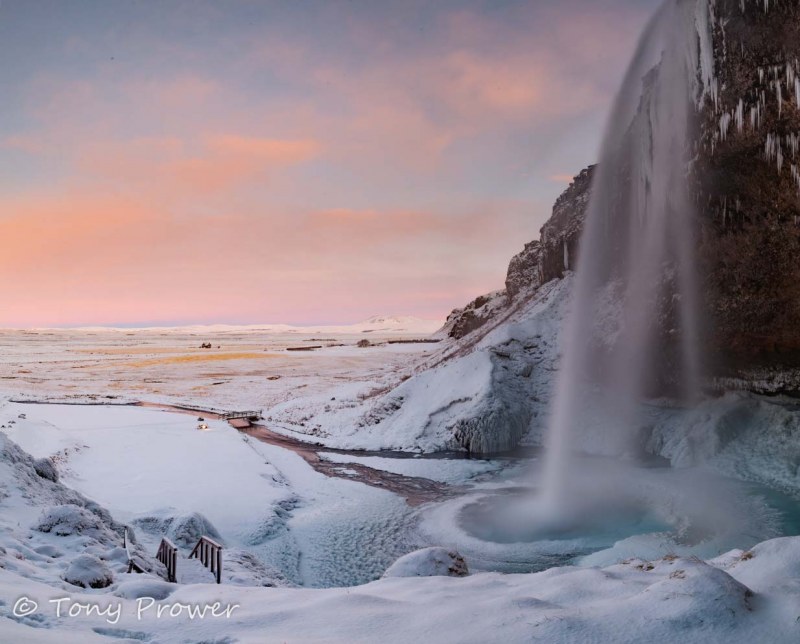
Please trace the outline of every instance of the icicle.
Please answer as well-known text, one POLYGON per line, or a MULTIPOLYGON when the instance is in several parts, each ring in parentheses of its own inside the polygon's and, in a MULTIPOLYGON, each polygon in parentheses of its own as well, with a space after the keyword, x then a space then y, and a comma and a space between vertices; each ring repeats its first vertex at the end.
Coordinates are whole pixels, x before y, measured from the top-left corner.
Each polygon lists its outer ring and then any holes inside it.
POLYGON ((721 116, 719 125, 720 131, 720 140, 724 142, 727 138, 727 134, 731 120, 731 115, 726 112, 721 116))
POLYGON ((741 133, 743 131, 744 123, 744 104, 742 99, 740 99, 737 106, 735 114, 735 119, 738 133, 741 133))
POLYGON ((711 26, 714 22, 713 5, 713 0, 699 0, 696 5, 694 19, 695 27, 699 40, 700 75, 703 83, 703 92, 698 98, 699 102, 706 96, 710 95, 714 103, 715 109, 718 109, 719 95, 718 83, 715 75, 714 56, 714 51, 711 26))

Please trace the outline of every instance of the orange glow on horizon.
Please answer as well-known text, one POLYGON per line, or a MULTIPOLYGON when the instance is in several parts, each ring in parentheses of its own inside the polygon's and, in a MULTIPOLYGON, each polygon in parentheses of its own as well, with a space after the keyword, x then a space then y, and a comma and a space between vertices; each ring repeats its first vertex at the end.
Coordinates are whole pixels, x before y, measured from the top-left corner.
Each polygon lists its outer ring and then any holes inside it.
POLYGON ((231 3, 223 13, 215 4, 197 0, 191 17, 168 0, 157 13, 135 3, 110 13, 86 3, 62 3, 47 17, 23 1, 3 7, 6 35, 0 42, 0 55, 19 64, 0 70, 0 80, 11 98, 0 119, 0 327, 157 323, 347 323, 391 312, 439 319, 479 294, 501 288, 509 258, 535 236, 568 176, 594 160, 584 138, 599 139, 599 125, 633 38, 648 12, 616 0, 602 10, 583 0, 570 9, 535 4, 484 11, 481 5, 424 7, 425 18, 413 18, 402 5, 378 5, 365 13, 319 4, 322 32, 293 3, 231 3))

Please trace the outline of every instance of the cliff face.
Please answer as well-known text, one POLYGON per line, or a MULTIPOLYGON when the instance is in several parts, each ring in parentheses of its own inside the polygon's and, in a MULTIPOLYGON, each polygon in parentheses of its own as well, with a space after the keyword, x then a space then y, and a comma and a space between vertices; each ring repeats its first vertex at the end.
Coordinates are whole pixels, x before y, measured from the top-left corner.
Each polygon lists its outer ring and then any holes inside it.
POLYGON ((493 320, 531 298, 541 285, 555 279, 562 278, 567 270, 572 270, 575 266, 579 239, 585 217, 595 165, 580 172, 556 202, 551 217, 540 230, 540 239, 526 244, 522 252, 512 258, 509 265, 504 290, 478 297, 463 308, 454 310, 448 317, 444 330, 450 338, 459 339, 482 328, 493 320))
POLYGON ((709 336, 716 359, 716 372, 727 373, 767 368, 788 369, 800 367, 800 183, 798 152, 800 137, 800 2, 792 0, 765 3, 735 0, 717 0, 714 33, 714 55, 719 92, 716 102, 709 101, 704 108, 697 172, 699 178, 702 230, 699 254, 710 323, 709 336))
POLYGON ((555 203, 552 216, 541 229, 540 275, 542 283, 563 277, 565 270, 574 270, 578 254, 578 245, 589 201, 591 184, 596 166, 590 166, 575 177, 573 182, 555 203))

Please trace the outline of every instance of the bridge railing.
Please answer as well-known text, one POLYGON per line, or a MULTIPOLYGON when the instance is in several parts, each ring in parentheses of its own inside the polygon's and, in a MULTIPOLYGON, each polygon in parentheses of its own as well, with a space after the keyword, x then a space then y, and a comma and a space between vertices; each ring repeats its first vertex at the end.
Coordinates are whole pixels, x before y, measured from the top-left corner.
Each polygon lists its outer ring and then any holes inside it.
POLYGON ((177 554, 178 550, 174 543, 172 543, 168 538, 162 538, 158 550, 156 557, 167 569, 168 581, 173 583, 177 581, 176 577, 177 563, 177 554))
POLYGON ((255 420, 262 418, 263 410, 251 411, 227 412, 220 414, 220 418, 224 420, 242 419, 255 420))
POLYGON ((207 536, 202 536, 188 558, 199 558, 202 564, 214 574, 217 584, 221 584, 222 556, 222 552, 223 546, 207 536))

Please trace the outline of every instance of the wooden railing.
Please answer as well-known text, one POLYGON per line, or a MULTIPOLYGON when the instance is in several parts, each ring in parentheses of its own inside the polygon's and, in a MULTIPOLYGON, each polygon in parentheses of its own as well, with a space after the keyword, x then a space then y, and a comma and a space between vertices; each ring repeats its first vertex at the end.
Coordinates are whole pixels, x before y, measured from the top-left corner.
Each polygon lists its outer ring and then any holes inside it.
POLYGON ((129 564, 133 558, 132 554, 130 550, 128 536, 128 531, 127 526, 124 530, 123 542, 123 546, 126 551, 127 557, 129 564))
POLYGON ((177 556, 177 548, 168 538, 162 538, 158 550, 156 557, 167 569, 168 579, 169 582, 176 582, 177 556))
POLYGON ((198 557, 203 565, 211 571, 215 576, 217 585, 221 583, 222 555, 223 546, 215 541, 206 536, 202 536, 188 558, 198 557))

